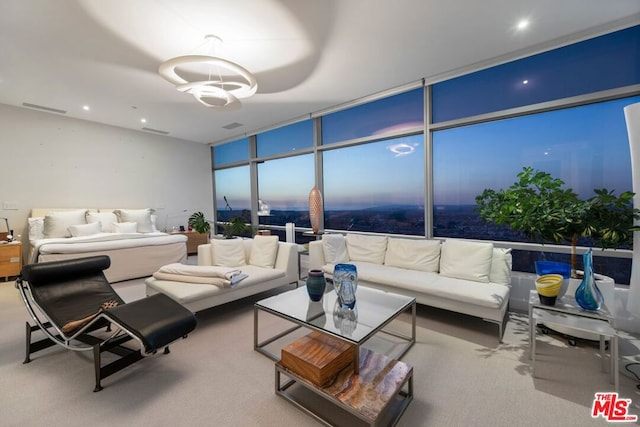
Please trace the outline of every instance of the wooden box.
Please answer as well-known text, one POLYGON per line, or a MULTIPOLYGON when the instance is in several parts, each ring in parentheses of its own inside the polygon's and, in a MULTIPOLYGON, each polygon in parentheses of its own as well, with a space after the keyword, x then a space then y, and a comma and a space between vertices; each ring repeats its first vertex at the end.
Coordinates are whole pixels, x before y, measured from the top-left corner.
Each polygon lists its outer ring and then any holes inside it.
POLYGON ((281 365, 301 377, 320 387, 328 385, 343 368, 354 362, 356 347, 345 342, 319 332, 314 331, 286 346, 281 351, 281 365))

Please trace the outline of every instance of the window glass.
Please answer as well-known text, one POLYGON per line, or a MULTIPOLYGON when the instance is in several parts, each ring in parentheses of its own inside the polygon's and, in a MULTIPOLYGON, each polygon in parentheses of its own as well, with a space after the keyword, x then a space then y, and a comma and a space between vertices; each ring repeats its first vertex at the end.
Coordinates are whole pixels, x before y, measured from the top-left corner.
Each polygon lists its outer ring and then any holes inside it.
POLYGON ((324 151, 323 155, 325 228, 332 229, 416 235, 424 235, 424 199, 425 183, 423 134, 419 134, 337 149, 324 151))
POLYGON ((214 166, 219 166, 241 161, 247 161, 249 158, 249 141, 247 137, 242 139, 218 145, 212 146, 213 154, 214 166))
POLYGON ((632 191, 631 162, 623 109, 627 105, 640 101, 640 97, 633 97, 531 115, 433 132, 434 236, 507 241, 530 241, 522 235, 507 228, 484 223, 474 209, 475 199, 485 188, 500 189, 507 188, 517 180, 517 175, 526 165, 544 171, 564 181, 566 188, 571 188, 583 198, 592 197, 594 188, 606 188, 619 194, 625 191, 632 191))
POLYGON ((376 101, 368 103, 327 115, 322 118, 322 144, 329 144, 376 135, 383 135, 398 132, 404 129, 412 129, 418 126, 423 126, 424 120, 424 111, 423 88, 396 95, 376 101))
POLYGON ((294 152, 300 149, 313 147, 313 120, 307 120, 265 132, 261 133, 256 136, 257 140, 257 156, 260 157, 279 154, 289 152, 294 152))
POLYGON ((248 166, 243 166, 232 168, 219 170, 215 171, 215 193, 218 221, 226 221, 233 216, 242 217, 247 223, 251 222, 250 214, 251 206, 250 171, 248 166))
POLYGON ((640 25, 528 57, 449 80, 433 85, 432 95, 433 103, 432 115, 434 123, 462 118, 527 105, 636 84, 640 82, 640 25))
POLYGON ((313 154, 308 154, 267 161, 258 164, 258 197, 263 203, 267 204, 270 210, 269 215, 259 215, 259 223, 265 225, 284 225, 289 222, 293 222, 298 227, 310 227, 308 208, 308 195, 314 185, 315 176, 313 154))

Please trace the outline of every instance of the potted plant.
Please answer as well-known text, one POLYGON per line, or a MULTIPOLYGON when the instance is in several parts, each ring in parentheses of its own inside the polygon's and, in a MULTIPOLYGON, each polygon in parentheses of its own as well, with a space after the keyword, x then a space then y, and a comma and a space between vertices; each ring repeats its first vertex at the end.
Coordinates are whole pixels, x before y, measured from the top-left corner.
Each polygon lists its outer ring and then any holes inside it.
POLYGON ((202 212, 195 212, 189 217, 188 221, 188 225, 192 228, 198 233, 204 234, 208 234, 211 228, 210 221, 207 220, 202 212))
POLYGON ((252 227, 246 224, 242 218, 234 216, 234 217, 229 218, 229 221, 223 224, 222 228, 224 237, 227 239, 230 239, 236 236, 243 236, 247 234, 251 234, 252 227))
POLYGON ((535 170, 531 167, 525 167, 518 175, 518 181, 505 190, 486 189, 476 197, 476 208, 483 220, 500 225, 507 224, 511 229, 520 231, 529 238, 541 243, 551 242, 556 243, 567 242, 571 243, 571 261, 572 277, 576 277, 576 246, 579 237, 587 237, 603 248, 616 248, 625 243, 631 243, 634 231, 640 230, 640 227, 634 226, 634 220, 640 218, 640 210, 632 207, 633 192, 624 192, 619 196, 605 189, 596 189, 593 197, 583 201, 572 189, 565 189, 563 181, 545 172, 535 170))

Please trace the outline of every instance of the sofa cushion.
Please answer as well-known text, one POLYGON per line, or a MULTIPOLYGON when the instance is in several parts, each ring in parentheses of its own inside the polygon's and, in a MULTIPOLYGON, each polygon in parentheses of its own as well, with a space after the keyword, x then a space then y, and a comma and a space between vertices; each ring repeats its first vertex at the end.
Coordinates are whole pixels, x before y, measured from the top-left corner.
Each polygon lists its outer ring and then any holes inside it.
POLYGON ((511 248, 494 248, 492 258, 490 276, 489 275, 490 282, 506 285, 510 285, 511 280, 512 262, 511 248))
POLYGON ((346 238, 348 255, 350 261, 364 261, 379 264, 383 264, 387 246, 387 236, 378 236, 355 234, 348 234, 346 238))
POLYGON ((273 268, 277 254, 278 248, 278 236, 266 236, 256 235, 253 240, 249 260, 249 264, 251 265, 268 268, 273 268))
POLYGON ((428 272, 437 272, 439 268, 440 254, 441 245, 439 240, 413 239, 389 238, 387 244, 387 251, 386 249, 384 264, 388 266, 396 267, 428 272))
POLYGON ((322 237, 322 246, 324 257, 326 262, 332 264, 344 263, 349 262, 349 257, 347 252, 346 239, 344 235, 340 234, 324 234, 322 237))
POLYGON ((434 272, 422 272, 364 262, 354 262, 358 271, 358 283, 366 286, 366 282, 384 285, 406 291, 407 294, 425 294, 460 302, 494 309, 500 307, 508 297, 510 287, 494 283, 482 283, 461 279, 445 277, 434 272))
POLYGON ((46 238, 50 238, 71 237, 69 226, 81 224, 86 224, 85 213, 86 215, 86 209, 77 210, 54 212, 50 212, 44 217, 43 226, 43 236, 46 238))
POLYGON ((231 267, 237 267, 246 265, 245 251, 243 239, 237 238, 231 239, 212 239, 211 241, 212 259, 213 265, 231 267))
POLYGON ((440 268, 440 275, 448 277, 488 283, 491 270, 491 264, 493 253, 493 244, 489 242, 475 242, 456 239, 447 239, 443 244, 441 251, 440 268))
POLYGON ((286 276, 284 270, 274 269, 268 269, 249 265, 245 265, 240 270, 249 276, 242 280, 233 288, 215 285, 159 280, 152 278, 146 280, 146 285, 159 292, 167 294, 182 304, 186 304, 209 297, 226 293, 234 292, 235 290, 254 286, 259 286, 267 282, 281 278, 286 276))

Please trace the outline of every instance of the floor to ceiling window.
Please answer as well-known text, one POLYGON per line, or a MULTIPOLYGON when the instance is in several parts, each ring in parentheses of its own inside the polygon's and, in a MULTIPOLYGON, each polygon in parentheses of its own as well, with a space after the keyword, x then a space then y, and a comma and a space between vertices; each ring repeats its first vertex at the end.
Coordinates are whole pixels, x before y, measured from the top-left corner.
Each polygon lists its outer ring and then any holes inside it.
MULTIPOLYGON (((347 232, 371 232, 443 238, 452 237, 489 240, 514 248, 514 270, 530 271, 542 251, 551 259, 568 258, 568 247, 556 246, 551 254, 546 245, 532 244, 516 231, 483 223, 474 209, 475 197, 486 188, 507 188, 526 165, 560 178, 582 197, 589 198, 595 188, 606 188, 619 193, 631 190, 631 164, 622 107, 640 100, 640 26, 635 26, 429 85, 416 85, 359 100, 318 116, 213 147, 216 215, 219 222, 241 212, 255 224, 281 232, 288 221, 303 229, 309 228, 307 194, 316 183, 322 190, 324 199, 324 229, 347 232), (260 200, 270 207, 269 215, 251 215, 251 208, 260 200)), ((622 249, 597 255, 595 268, 625 284, 630 274, 630 251, 622 249)))

